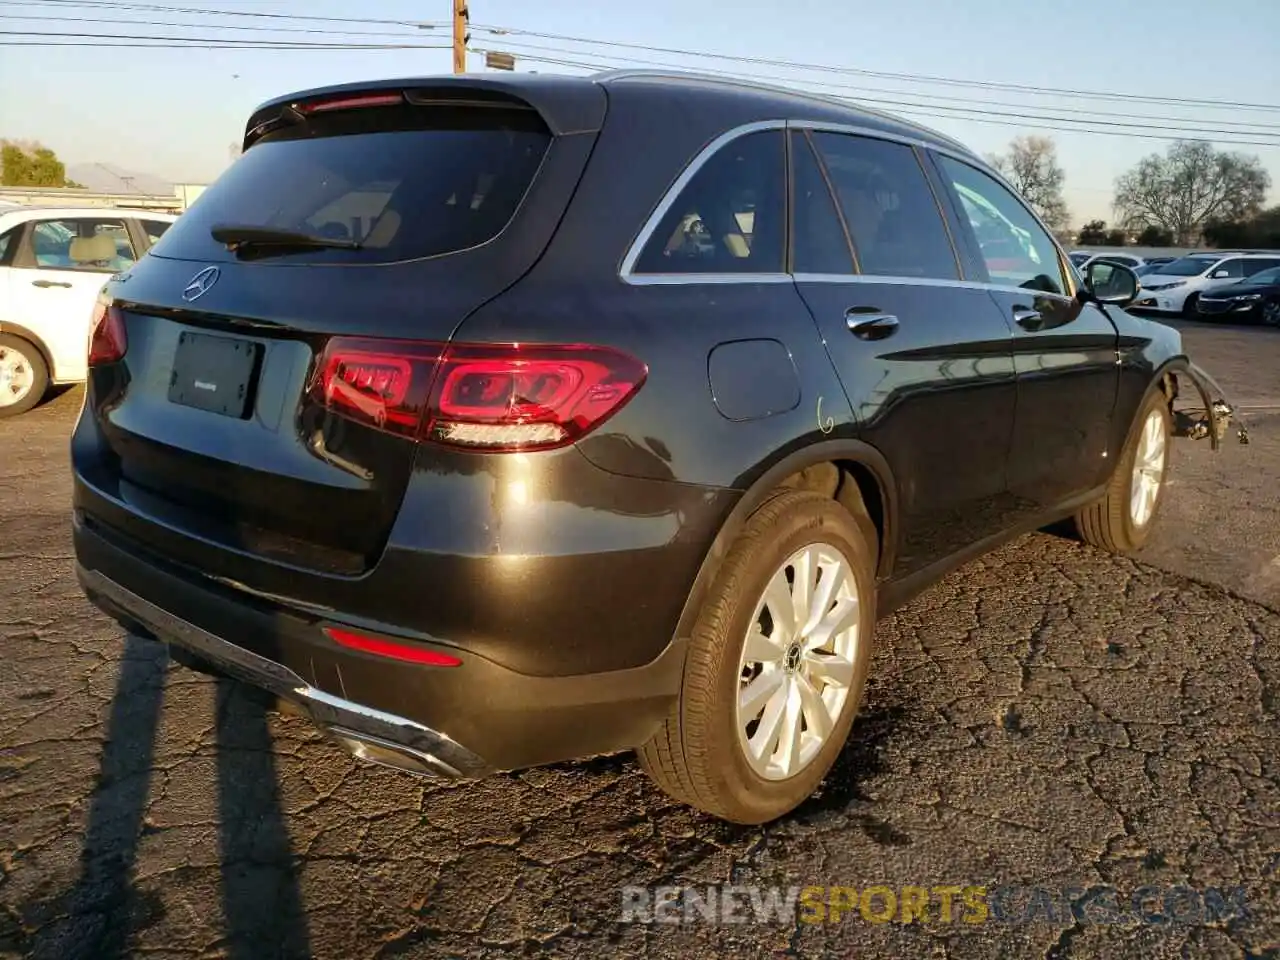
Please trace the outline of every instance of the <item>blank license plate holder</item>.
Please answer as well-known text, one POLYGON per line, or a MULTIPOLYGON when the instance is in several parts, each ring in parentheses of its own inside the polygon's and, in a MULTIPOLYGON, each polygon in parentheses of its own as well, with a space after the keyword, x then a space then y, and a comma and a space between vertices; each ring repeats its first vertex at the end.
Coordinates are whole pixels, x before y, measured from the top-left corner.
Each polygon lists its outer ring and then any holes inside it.
POLYGON ((169 385, 168 397, 171 402, 234 418, 246 419, 251 408, 254 387, 262 351, 261 344, 244 339, 189 332, 182 332, 176 349, 169 385))

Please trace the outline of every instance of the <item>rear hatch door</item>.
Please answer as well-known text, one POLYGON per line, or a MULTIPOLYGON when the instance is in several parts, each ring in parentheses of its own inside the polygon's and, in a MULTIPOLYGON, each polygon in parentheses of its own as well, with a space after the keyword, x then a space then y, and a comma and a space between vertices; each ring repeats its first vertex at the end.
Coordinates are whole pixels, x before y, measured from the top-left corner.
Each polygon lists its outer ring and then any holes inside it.
MULTIPOLYGON (((604 94, 592 83, 566 86, 558 117, 490 84, 327 92, 267 106, 252 118, 245 153, 164 235, 146 258, 108 288, 129 343, 123 361, 93 370, 90 400, 102 440, 81 471, 88 482, 129 507, 129 533, 206 566, 201 541, 303 569, 357 575, 377 563, 415 462, 415 412, 425 403, 435 357, 469 313, 519 280, 545 249, 580 177, 604 114, 604 94), (227 243, 227 235, 255 236, 254 228, 306 236, 307 242, 227 243), (415 341, 389 361, 377 344, 387 340, 415 341)), ((553 102, 557 90, 537 89, 544 104, 553 102)))

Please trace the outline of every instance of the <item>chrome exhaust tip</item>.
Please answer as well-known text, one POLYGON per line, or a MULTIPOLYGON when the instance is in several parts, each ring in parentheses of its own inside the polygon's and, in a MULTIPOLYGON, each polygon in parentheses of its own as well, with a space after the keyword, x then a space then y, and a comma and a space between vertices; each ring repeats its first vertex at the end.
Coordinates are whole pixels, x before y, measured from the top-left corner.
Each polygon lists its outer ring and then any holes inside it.
POLYGON ((437 779, 456 780, 462 778, 460 773, 438 758, 428 753, 386 740, 340 727, 328 727, 325 732, 348 752, 360 760, 405 772, 437 779))

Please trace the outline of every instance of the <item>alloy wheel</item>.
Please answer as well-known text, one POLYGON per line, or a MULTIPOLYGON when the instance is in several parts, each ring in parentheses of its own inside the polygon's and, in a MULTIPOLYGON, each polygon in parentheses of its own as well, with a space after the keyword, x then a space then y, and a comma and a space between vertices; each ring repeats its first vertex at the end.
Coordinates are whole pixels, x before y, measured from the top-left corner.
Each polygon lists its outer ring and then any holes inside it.
POLYGON ((13 347, 0 344, 0 408, 14 405, 25 399, 35 384, 35 372, 29 359, 20 351, 13 347))
POLYGON ((741 652, 736 723, 740 747, 755 773, 768 780, 782 780, 796 775, 813 761, 829 738, 847 702, 854 676, 860 638, 858 585, 849 560, 833 545, 817 543, 798 549, 773 574, 760 598, 741 652))
POLYGON ((1150 522, 1159 496, 1164 475, 1166 439, 1164 421, 1160 410, 1151 410, 1140 432, 1134 463, 1130 494, 1130 517, 1135 526, 1141 528, 1150 522))

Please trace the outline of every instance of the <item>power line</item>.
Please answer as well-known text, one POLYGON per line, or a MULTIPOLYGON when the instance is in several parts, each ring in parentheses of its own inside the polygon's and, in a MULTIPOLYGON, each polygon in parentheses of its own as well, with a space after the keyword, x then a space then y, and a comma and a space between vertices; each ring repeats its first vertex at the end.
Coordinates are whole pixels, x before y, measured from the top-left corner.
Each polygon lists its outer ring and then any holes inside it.
POLYGON ((61 41, 22 41, 0 40, 0 47, 57 48, 130 49, 270 50, 279 51, 352 52, 373 52, 404 49, 424 50, 451 49, 448 44, 377 45, 274 44, 268 41, 246 41, 239 43, 212 41, 178 41, 171 38, 161 38, 162 42, 138 42, 128 41, 113 43, 71 40, 61 41))
MULTIPOLYGON (((118 26, 163 27, 186 29, 207 29, 278 33, 299 33, 345 37, 356 36, 396 37, 405 38, 415 34, 403 31, 357 31, 322 28, 259 26, 236 24, 187 23, 168 21, 139 20, 120 18, 104 18, 49 15, 33 16, 13 14, 0 14, 0 20, 31 20, 82 23, 98 23, 118 26)), ((437 23, 425 22, 418 25, 421 29, 433 29, 438 26, 445 26, 443 22, 437 23)))
MULTIPOLYGON (((321 28, 236 25, 126 19, 58 16, 42 16, 39 20, 133 26, 228 30, 276 33, 299 33, 340 37, 380 37, 405 38, 414 35, 403 31, 356 31, 321 28)), ((1094 109, 1086 109, 1055 105, 1050 108, 1053 112, 1091 117, 1131 118, 1135 120, 1177 124, 1196 122, 1191 118, 1141 114, 1126 114, 1094 109)), ((1269 135, 1271 130, 1280 132, 1280 124, 1224 120, 1216 120, 1217 127, 1242 129, 1222 131, 1229 133, 1269 135)), ((546 52, 581 56, 592 52, 537 44, 503 44, 503 50, 531 58, 529 51, 546 52)), ((886 94, 892 96, 920 96, 918 92, 840 83, 828 81, 822 86, 848 90, 860 94, 886 94)), ((1023 109, 1029 105, 1006 101, 979 100, 974 98, 930 93, 930 99, 985 106, 1023 109)), ((725 71, 712 71, 717 74, 784 83, 795 83, 798 79, 774 74, 736 74, 725 71)), ((677 64, 657 64, 638 58, 614 55, 611 60, 679 69, 688 69, 677 64)), ((38 19, 20 15, 0 14, 0 19, 38 19)), ((433 24, 417 24, 421 28, 429 28, 433 24)))
POLYGON ((1027 93, 1084 98, 1115 99, 1224 108, 1280 111, 1280 104, 1260 104, 1209 99, 1181 98, 1045 87, 992 81, 983 81, 869 70, 767 58, 738 56, 718 53, 553 34, 494 25, 476 24, 472 28, 500 36, 523 36, 585 44, 592 44, 693 57, 724 60, 757 65, 784 67, 789 69, 848 74, 906 81, 1021 91, 1027 93))
MULTIPOLYGON (((1162 134, 1137 132, 1122 123, 1108 124, 1109 129, 1099 129, 1088 126, 1054 126, 1061 123, 1084 124, 1103 124, 1108 122, 1027 114, 1016 114, 977 108, 959 107, 850 96, 844 93, 832 94, 825 90, 793 85, 795 92, 817 94, 842 100, 854 106, 860 104, 876 104, 906 115, 937 119, 957 120, 1017 127, 1031 127, 1059 132, 1096 134, 1156 140, 1189 139, 1184 134, 1202 133, 1225 145, 1268 147, 1280 147, 1280 139, 1267 141, 1227 139, 1242 132, 1184 128, 1170 128, 1139 124, 1131 125, 1138 130, 1164 130, 1162 134), (947 110, 974 115, 938 114, 936 110, 947 110)), ((521 55, 527 60, 594 71, 614 69, 612 64, 555 58, 540 55, 521 55)), ((714 79, 738 80, 743 78, 724 74, 703 74, 714 79)), ((472 48, 475 53, 485 53, 483 48, 472 48)))
MULTIPOLYGON (((829 95, 832 88, 855 91, 859 101, 886 106, 911 115, 1013 125, 1032 125, 1064 132, 1106 133, 1162 140, 1181 135, 1210 136, 1231 144, 1257 146, 1280 146, 1278 142, 1235 139, 1246 136, 1280 136, 1275 126, 1237 121, 1221 121, 1221 125, 1242 128, 1228 129, 1168 124, 1196 123, 1192 118, 1137 116, 1132 120, 1105 120, 1097 117, 1123 117, 1127 115, 1061 106, 1044 107, 997 101, 978 101, 968 98, 877 88, 866 88, 829 81, 812 81, 786 77, 737 76, 726 71, 701 71, 731 79, 774 79, 803 91, 829 95), (944 99, 967 105, 956 106, 933 102, 925 104, 910 101, 866 96, 865 92, 904 96, 926 96, 934 100, 944 99), (967 103, 984 103, 1017 109, 1017 114, 967 103), (1027 107, 1054 113, 1026 113, 1027 107), (1048 127, 1049 123, 1072 124, 1066 127, 1048 127), (1157 134, 1140 134, 1142 130, 1161 131, 1157 134), (1141 120, 1155 120, 1158 124, 1142 123, 1141 120), (1061 112, 1079 115, 1063 117, 1061 112)), ((361 44, 346 42, 319 43, 298 41, 157 36, 151 35, 29 31, 0 31, 0 36, 22 36, 23 42, 0 41, 1 46, 148 46, 164 48, 235 49, 385 50, 408 49, 446 49, 447 45, 408 43, 361 44), (31 42, 30 38, 60 38, 56 43, 31 42), (89 43, 70 43, 71 38, 96 41, 89 43), (148 41, 144 44, 123 44, 117 41, 148 41)), ((282 14, 262 14, 257 11, 224 11, 201 8, 181 8, 106 0, 43 0, 68 6, 164 10, 202 15, 263 16, 275 19, 398 24, 419 28, 428 24, 414 21, 376 21, 366 18, 337 18, 282 14)), ((527 60, 590 70, 615 69, 619 64, 547 57, 516 48, 592 56, 592 51, 573 51, 562 48, 520 43, 508 46, 527 60)), ((145 25, 180 27, 184 29, 245 29, 268 32, 275 30, 348 36, 377 35, 332 30, 161 23, 153 21, 117 21, 145 25)), ((568 42, 630 48, 668 50, 684 56, 705 56, 701 53, 617 42, 565 37, 568 42)), ((659 68, 689 70, 687 66, 657 63, 613 54, 610 60, 627 60, 659 68)), ((489 26, 487 32, 534 36, 535 32, 489 26)), ((791 63, 760 58, 737 58, 714 54, 704 55, 747 62, 791 63)), ((837 72, 874 73, 840 68, 823 68, 837 72)), ((388 37, 411 35, 387 32, 388 37)), ((113 22, 108 20, 92 21, 84 17, 85 22, 113 22)), ((1024 88, 1047 91, 1051 88, 1024 88)), ((891 75, 911 79, 909 75, 891 75)), ((847 94, 834 94, 849 99, 847 94)))
MULTIPOLYGON (((841 90, 836 96, 870 105, 889 108, 905 114, 938 119, 961 119, 973 122, 999 123, 1008 126, 1033 126, 1065 132, 1106 133, 1153 139, 1185 138, 1189 136, 1210 137, 1228 145, 1280 147, 1280 140, 1246 140, 1244 136, 1270 136, 1266 131, 1226 130, 1203 127, 1174 126, 1022 112, 1013 113, 974 106, 957 106, 864 96, 850 97, 841 90)), ((21 38, 0 43, 6 46, 154 47, 165 49, 327 50, 331 51, 448 49, 444 44, 356 44, 348 42, 320 43, 312 41, 297 41, 157 36, 146 34, 103 34, 66 31, 0 31, 0 36, 21 38)), ((573 60, 521 53, 528 60, 589 70, 616 69, 616 64, 573 60)), ((796 91, 832 95, 828 85, 791 83, 796 91)), ((710 74, 730 80, 745 79, 731 74, 710 74)))
POLYGON ((5 6, 44 6, 52 4, 73 7, 106 8, 158 13, 176 13, 233 17, 252 17, 295 21, 299 20, 310 21, 348 23, 368 25, 389 25, 415 27, 424 22, 439 25, 440 21, 423 21, 321 16, 276 13, 257 11, 244 11, 170 6, 155 4, 124 2, 116 0, 5 0, 5 6))
MULTIPOLYGON (((1280 111, 1280 104, 1264 104, 1203 98, 1184 98, 1048 87, 1004 82, 974 80, 870 70, 771 58, 753 57, 549 33, 491 24, 472 24, 471 28, 499 36, 524 36, 582 44, 588 44, 784 68, 788 69, 875 77, 903 82, 937 84, 1014 91, 1032 95, 1172 104, 1223 109, 1227 108, 1272 111, 1280 111)), ((300 21, 330 22, 418 27, 420 21, 290 14, 174 6, 118 0, 20 0, 17 5, 52 4, 74 7, 87 7, 231 17, 253 17, 300 21)), ((589 57, 592 51, 582 51, 589 57)))
MULTIPOLYGON (((372 44, 330 43, 281 40, 277 41, 250 39, 242 40, 211 38, 159 36, 132 34, 112 34, 67 32, 20 31, 0 30, 0 36, 55 38, 70 38, 92 40, 133 40, 166 41, 197 46, 206 43, 224 44, 231 48, 246 46, 250 48, 263 44, 288 48, 292 47, 338 50, 355 49, 436 49, 445 46, 440 44, 372 44)), ((101 44, 108 47, 114 44, 101 44)))
MULTIPOLYGON (((819 83, 825 88, 834 88, 862 93, 876 93, 894 96, 927 96, 931 99, 978 105, 1024 109, 1045 109, 1060 113, 1117 118, 1131 117, 1136 120, 1178 123, 1195 123, 1194 118, 1110 112, 1102 110, 1075 108, 1055 105, 1049 106, 1001 101, 873 87, 827 81, 813 81, 773 74, 748 74, 717 70, 701 69, 697 72, 752 81, 766 80, 782 84, 819 83)), ((558 53, 573 56, 595 56, 592 52, 534 44, 502 44, 502 50, 523 56, 527 59, 536 59, 529 51, 558 53)), ((1280 124, 1240 121, 1214 120, 1215 127, 1242 127, 1241 134, 1270 135, 1271 130, 1280 135, 1280 124)), ((679 70, 695 69, 684 65, 657 62, 639 58, 611 55, 608 60, 679 70)))

